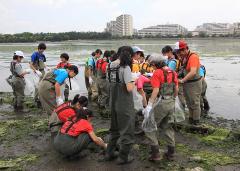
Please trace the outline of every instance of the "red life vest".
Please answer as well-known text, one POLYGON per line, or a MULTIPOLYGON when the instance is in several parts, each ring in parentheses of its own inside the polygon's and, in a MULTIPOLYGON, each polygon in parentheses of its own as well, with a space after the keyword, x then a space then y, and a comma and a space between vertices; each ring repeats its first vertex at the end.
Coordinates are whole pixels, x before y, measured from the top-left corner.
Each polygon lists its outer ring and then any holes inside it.
POLYGON ((53 111, 57 113, 59 120, 61 120, 64 124, 68 119, 68 118, 72 117, 76 115, 76 111, 75 110, 71 105, 71 101, 67 101, 69 102, 64 103, 56 108, 56 109, 53 111))
POLYGON ((72 65, 70 63, 66 63, 60 62, 57 66, 58 70, 60 68, 66 69, 70 67, 72 65))

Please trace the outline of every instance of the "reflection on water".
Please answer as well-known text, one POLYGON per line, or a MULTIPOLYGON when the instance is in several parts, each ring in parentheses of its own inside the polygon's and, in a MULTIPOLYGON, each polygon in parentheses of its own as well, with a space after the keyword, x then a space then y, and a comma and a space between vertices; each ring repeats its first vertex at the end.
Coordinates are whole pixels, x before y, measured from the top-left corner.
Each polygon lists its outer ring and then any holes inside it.
MULTIPOLYGON (((240 63, 240 40, 236 39, 216 39, 214 40, 188 40, 190 49, 200 54, 201 58, 201 63, 205 65, 207 69, 207 74, 208 90, 207 94, 211 107, 211 112, 213 112, 215 116, 221 116, 230 119, 232 118, 239 119, 240 113, 240 63)), ((72 63, 78 64, 79 66, 84 63, 89 54, 96 49, 99 48, 103 50, 110 49, 117 50, 117 48, 123 45, 135 45, 139 46, 145 50, 145 54, 160 53, 163 46, 168 45, 174 45, 177 40, 130 40, 108 41, 72 41, 52 43, 47 43, 47 48, 46 53, 48 65, 55 66, 59 60, 59 55, 64 52, 69 53, 72 63)), ((0 44, 0 68, 1 76, 0 91, 6 92, 11 90, 11 89, 4 80, 9 74, 9 61, 11 60, 13 52, 17 50, 22 50, 25 54, 26 57, 24 63, 24 67, 28 67, 27 63, 30 59, 30 56, 37 46, 37 43, 18 43, 16 44, 0 44)), ((83 69, 82 67, 80 73, 74 81, 78 86, 77 90, 71 93, 72 95, 76 93, 86 93, 86 92, 83 74, 83 69)))

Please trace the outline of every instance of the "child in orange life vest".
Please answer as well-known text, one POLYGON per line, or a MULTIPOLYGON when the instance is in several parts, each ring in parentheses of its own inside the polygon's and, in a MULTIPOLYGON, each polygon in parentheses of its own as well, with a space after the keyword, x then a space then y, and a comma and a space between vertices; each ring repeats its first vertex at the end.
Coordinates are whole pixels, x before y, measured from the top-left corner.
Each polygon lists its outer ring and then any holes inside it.
POLYGON ((78 94, 77 94, 72 101, 69 101, 64 103, 56 108, 51 115, 49 119, 49 125, 52 136, 55 136, 59 130, 62 125, 71 117, 75 116, 77 111, 78 110, 85 107, 86 108, 88 104, 88 100, 87 97, 83 96, 81 96, 78 94))
POLYGON ((91 145, 91 147, 93 143, 105 149, 107 148, 107 144, 99 137, 97 137, 92 126, 91 121, 93 117, 93 115, 91 111, 87 109, 81 108, 83 109, 78 110, 75 116, 72 117, 66 122, 64 124, 61 128, 58 134, 55 138, 54 141, 54 145, 56 150, 63 155, 67 157, 76 157, 80 154, 82 150, 86 149, 91 145))
MULTIPOLYGON (((63 53, 60 55, 60 60, 62 61, 58 64, 56 68, 59 69, 66 69, 70 66, 72 65, 68 62, 69 60, 69 55, 67 53, 63 53)), ((68 101, 69 93, 69 85, 67 84, 65 84, 65 88, 64 93, 65 101, 68 101)))

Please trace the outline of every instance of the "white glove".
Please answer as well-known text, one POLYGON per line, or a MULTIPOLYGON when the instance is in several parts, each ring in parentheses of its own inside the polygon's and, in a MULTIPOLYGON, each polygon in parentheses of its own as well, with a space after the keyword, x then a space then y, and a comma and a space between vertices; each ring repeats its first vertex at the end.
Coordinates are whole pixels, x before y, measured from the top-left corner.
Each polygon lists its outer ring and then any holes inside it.
POLYGON ((38 76, 41 77, 42 75, 43 74, 39 71, 37 70, 35 71, 38 76))
POLYGON ((148 118, 150 114, 150 112, 152 109, 152 103, 149 102, 146 108, 144 108, 142 112, 144 116, 144 118, 148 118))
POLYGON ((57 106, 59 106, 65 102, 63 100, 62 97, 57 97, 56 100, 57 106))
POLYGON ((92 77, 89 77, 89 84, 92 85, 93 84, 93 80, 92 77))
POLYGON ((25 71, 28 75, 29 74, 32 72, 32 69, 25 69, 25 71))
POLYGON ((134 81, 139 78, 139 76, 142 74, 139 72, 134 72, 133 74, 132 72, 132 77, 134 81))
POLYGON ((153 73, 145 73, 145 76, 150 77, 154 76, 153 75, 153 73))

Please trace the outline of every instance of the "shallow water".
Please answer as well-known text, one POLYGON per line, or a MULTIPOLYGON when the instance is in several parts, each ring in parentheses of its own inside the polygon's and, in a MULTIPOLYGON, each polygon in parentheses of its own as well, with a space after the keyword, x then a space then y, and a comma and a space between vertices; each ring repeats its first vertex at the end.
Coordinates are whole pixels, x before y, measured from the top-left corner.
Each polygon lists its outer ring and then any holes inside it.
MULTIPOLYGON (((214 116, 219 116, 230 119, 240 119, 240 43, 239 39, 215 39, 211 40, 188 40, 190 49, 200 54, 201 58, 201 63, 205 65, 207 70, 207 77, 208 89, 207 94, 211 107, 211 111, 214 116)), ((47 65, 54 66, 59 62, 59 55, 64 52, 70 53, 71 62, 80 66, 83 64, 91 52, 98 48, 103 49, 101 50, 110 49, 117 50, 118 47, 124 45, 137 45, 145 50, 145 54, 160 53, 162 47, 166 45, 173 45, 177 40, 121 40, 117 41, 72 41, 52 43, 47 43, 46 58, 47 56, 47 65)), ((4 79, 9 75, 9 63, 12 58, 13 51, 22 50, 26 56, 23 67, 28 67, 27 63, 30 59, 30 56, 37 46, 37 43, 18 43, 16 44, 0 44, 0 71, 2 75, 0 79, 0 92, 9 92, 11 89, 4 79)), ((83 74, 83 68, 81 68, 80 73, 73 81, 73 85, 74 91, 72 91, 71 95, 75 94, 75 92, 79 92, 84 95, 86 92, 83 74)), ((29 75, 27 79, 31 79, 29 75)))

